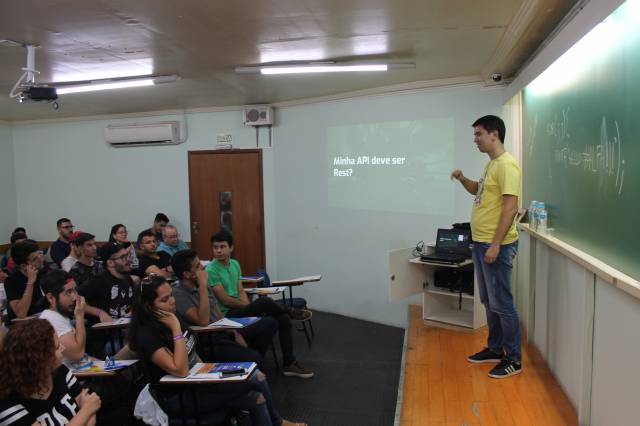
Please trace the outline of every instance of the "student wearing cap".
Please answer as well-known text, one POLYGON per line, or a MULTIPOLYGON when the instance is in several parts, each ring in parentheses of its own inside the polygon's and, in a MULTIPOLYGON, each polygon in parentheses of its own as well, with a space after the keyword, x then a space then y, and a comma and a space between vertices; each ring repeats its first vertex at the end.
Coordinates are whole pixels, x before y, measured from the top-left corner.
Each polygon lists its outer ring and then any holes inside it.
POLYGON ((78 254, 77 262, 73 265, 69 272, 76 282, 78 286, 82 286, 86 282, 95 277, 101 275, 104 269, 102 262, 95 259, 97 251, 97 248, 94 235, 85 232, 81 232, 80 235, 73 240, 73 244, 78 254))
POLYGON ((133 289, 135 284, 130 275, 131 271, 128 252, 129 244, 125 245, 114 242, 103 244, 98 253, 104 264, 103 272, 79 286, 79 293, 85 297, 88 305, 104 313, 105 319, 101 316, 101 321, 106 322, 129 316, 132 305, 133 289))
POLYGON ((61 263, 61 268, 68 273, 77 261, 79 256, 80 256, 79 251, 76 246, 74 242, 76 238, 78 238, 82 233, 78 231, 74 231, 69 238, 71 250, 69 254, 61 263))

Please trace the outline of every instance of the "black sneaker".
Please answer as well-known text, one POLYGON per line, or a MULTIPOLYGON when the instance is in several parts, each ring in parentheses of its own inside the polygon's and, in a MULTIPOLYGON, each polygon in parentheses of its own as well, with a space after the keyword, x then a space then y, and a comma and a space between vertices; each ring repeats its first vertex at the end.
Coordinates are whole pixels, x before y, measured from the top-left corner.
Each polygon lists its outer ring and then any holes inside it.
POLYGON ((505 358, 488 373, 489 377, 500 379, 509 377, 515 375, 522 373, 522 368, 521 363, 517 363, 505 357, 505 358))
POLYGON ((282 370, 283 375, 288 376, 293 376, 306 379, 314 377, 314 372, 302 366, 298 361, 294 361, 292 364, 283 367, 283 372, 282 370))
POLYGON ((481 351, 475 354, 468 357, 467 360, 472 363, 500 363, 503 359, 503 353, 497 353, 493 351, 488 348, 486 348, 481 351))

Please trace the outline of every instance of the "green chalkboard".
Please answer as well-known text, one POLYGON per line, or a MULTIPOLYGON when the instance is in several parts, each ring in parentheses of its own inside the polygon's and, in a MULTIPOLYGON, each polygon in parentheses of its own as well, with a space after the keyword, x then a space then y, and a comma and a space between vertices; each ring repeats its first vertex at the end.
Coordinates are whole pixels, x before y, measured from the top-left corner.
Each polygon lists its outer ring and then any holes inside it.
POLYGON ((640 12, 637 1, 624 4, 528 86, 523 94, 523 204, 528 205, 531 200, 545 201, 549 212, 549 226, 554 228, 554 235, 614 267, 636 278, 640 276, 640 12))

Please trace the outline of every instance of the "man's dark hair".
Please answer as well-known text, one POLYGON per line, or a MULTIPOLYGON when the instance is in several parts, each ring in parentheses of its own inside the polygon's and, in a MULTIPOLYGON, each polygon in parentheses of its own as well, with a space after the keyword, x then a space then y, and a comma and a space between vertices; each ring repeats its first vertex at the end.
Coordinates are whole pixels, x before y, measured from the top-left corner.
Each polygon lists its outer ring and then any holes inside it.
POLYGON ((496 116, 492 115, 486 115, 476 120, 472 125, 472 127, 480 126, 484 128, 488 133, 493 131, 497 131, 500 141, 504 144, 505 139, 506 129, 504 121, 500 118, 496 116))
POLYGON ((168 223, 169 222, 169 218, 163 213, 159 213, 161 212, 157 213, 155 217, 154 222, 164 222, 168 223))
POLYGON ((91 240, 95 239, 95 236, 89 233, 81 232, 79 236, 75 238, 72 242, 76 247, 79 247, 91 240))
POLYGON ((143 231, 138 234, 137 243, 139 245, 141 244, 144 237, 151 237, 156 238, 155 234, 150 230, 146 230, 144 231, 143 231))
POLYGON ((38 244, 33 240, 25 240, 17 243, 13 245, 11 254, 14 261, 16 265, 22 265, 28 263, 28 258, 30 254, 39 250, 38 244))
POLYGON ((64 217, 57 220, 56 224, 58 228, 61 227, 62 224, 68 222, 69 222, 70 224, 71 220, 67 218, 65 218, 64 217))
POLYGON ((11 232, 13 233, 11 234, 20 232, 26 234, 26 229, 23 227, 17 227, 11 232))
POLYGON ((193 260, 197 257, 197 252, 194 250, 188 249, 186 250, 182 250, 175 253, 171 260, 171 265, 175 275, 180 279, 183 279, 183 273, 190 271, 193 260))
POLYGON ((219 231, 211 237, 210 241, 212 245, 215 242, 227 242, 229 246, 233 246, 233 239, 232 234, 226 231, 219 231))
POLYGON ((23 232, 15 232, 11 235, 10 240, 11 245, 15 244, 17 240, 23 240, 28 239, 27 234, 23 232))
POLYGON ((69 273, 63 270, 51 270, 43 277, 41 283, 41 287, 45 295, 49 293, 53 294, 57 301, 59 295, 63 290, 64 286, 71 277, 69 273))

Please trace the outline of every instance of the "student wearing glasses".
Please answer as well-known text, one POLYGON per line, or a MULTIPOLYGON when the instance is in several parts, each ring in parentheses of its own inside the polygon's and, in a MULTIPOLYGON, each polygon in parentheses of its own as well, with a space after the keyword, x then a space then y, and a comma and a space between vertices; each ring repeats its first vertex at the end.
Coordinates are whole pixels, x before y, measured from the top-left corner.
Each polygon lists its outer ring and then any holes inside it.
POLYGON ((8 319, 23 318, 36 314, 43 310, 44 294, 39 283, 48 270, 48 265, 45 263, 43 254, 34 240, 25 240, 14 245, 12 249, 12 257, 16 265, 13 271, 8 277, 5 282, 5 288, 8 304, 8 319))
POLYGON ((180 239, 180 235, 177 228, 172 225, 166 225, 162 232, 163 236, 163 240, 159 243, 157 248, 157 252, 166 252, 172 258, 177 252, 188 249, 187 245, 184 241, 180 239))
MULTIPOLYGON (((176 306, 171 287, 163 276, 152 275, 142 280, 134 306, 132 321, 130 327, 130 344, 132 349, 138 353, 144 364, 150 382, 155 385, 166 373, 185 378, 199 359, 195 351, 195 338, 176 316, 176 306)), ((231 384, 213 384, 199 391, 196 395, 201 415, 234 409, 241 409, 249 411, 253 425, 257 426, 302 425, 283 420, 273 406, 270 390, 264 375, 257 369, 246 382, 231 384)), ((158 403, 170 415, 176 415, 179 411, 178 394, 160 394, 158 403)))
POLYGON ((73 232, 74 227, 70 219, 66 218, 60 218, 57 222, 57 229, 59 236, 57 240, 51 245, 48 251, 48 254, 52 261, 56 263, 60 267, 62 262, 69 254, 71 250, 69 242, 69 238, 73 232))
POLYGON ((137 270, 139 263, 134 245, 129 242, 128 237, 128 231, 125 225, 121 224, 117 224, 111 227, 109 238, 107 241, 111 243, 116 242, 123 245, 128 245, 129 261, 132 270, 137 270))
POLYGON ((0 389, 0 424, 8 426, 38 426, 67 424, 72 425, 96 425, 96 412, 101 408, 101 401, 99 396, 84 389, 73 375, 61 362, 63 348, 53 328, 47 320, 34 319, 13 325, 9 331, 0 350, 0 375, 2 382, 0 389))
POLYGON ((133 290, 136 284, 131 276, 131 267, 129 261, 129 245, 123 245, 116 242, 110 242, 103 245, 98 252, 99 257, 103 260, 104 272, 78 287, 80 294, 84 296, 88 305, 88 311, 99 317, 101 322, 108 322, 130 315, 133 301, 133 290))

